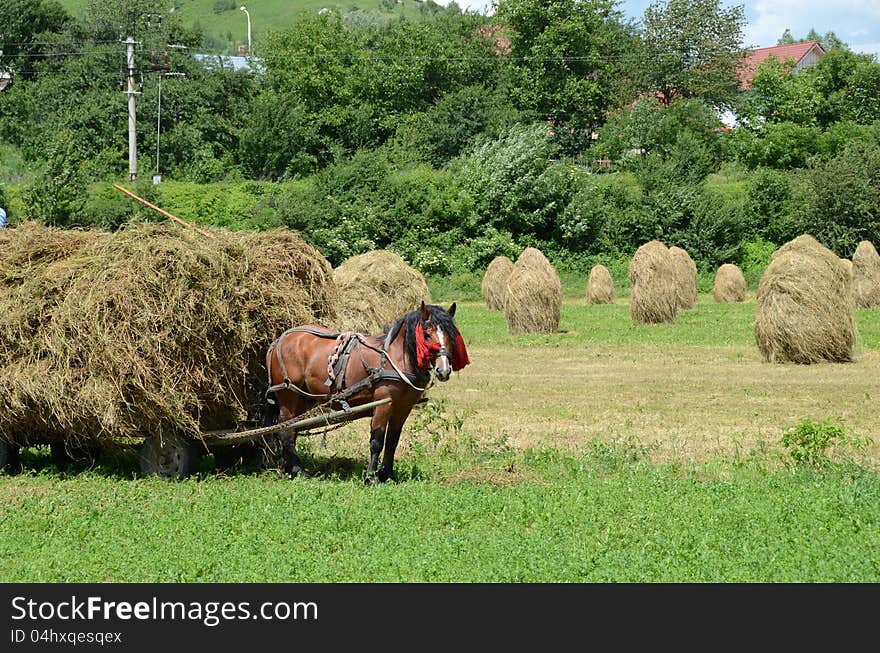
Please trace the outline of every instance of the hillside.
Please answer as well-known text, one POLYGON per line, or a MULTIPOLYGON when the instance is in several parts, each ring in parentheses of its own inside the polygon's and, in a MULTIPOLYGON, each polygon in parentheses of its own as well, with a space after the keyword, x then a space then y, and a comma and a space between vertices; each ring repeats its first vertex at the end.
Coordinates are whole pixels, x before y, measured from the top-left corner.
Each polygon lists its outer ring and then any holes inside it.
MULTIPOLYGON (((269 30, 287 28, 306 12, 317 12, 326 7, 342 12, 350 18, 358 20, 388 20, 401 17, 418 18, 430 10, 429 5, 421 0, 347 0, 343 2, 332 0, 173 0, 176 11, 185 25, 201 28, 205 38, 204 45, 206 49, 226 54, 236 54, 239 48, 247 48, 247 16, 238 8, 243 5, 247 7, 251 20, 252 43, 254 50, 258 51, 260 43, 269 30)), ((83 0, 60 0, 61 4, 74 16, 79 14, 84 4, 83 0)))

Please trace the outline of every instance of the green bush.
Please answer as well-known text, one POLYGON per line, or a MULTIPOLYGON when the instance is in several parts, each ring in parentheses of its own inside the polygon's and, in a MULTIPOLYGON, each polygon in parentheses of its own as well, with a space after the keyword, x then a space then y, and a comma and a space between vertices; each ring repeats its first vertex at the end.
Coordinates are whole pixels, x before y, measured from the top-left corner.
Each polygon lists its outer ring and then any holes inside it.
POLYGON ((760 166, 750 176, 746 185, 746 197, 744 209, 745 234, 746 238, 761 238, 778 243, 786 242, 799 235, 800 228, 793 210, 792 177, 786 172, 760 166))
POLYGON ((563 163, 557 164, 551 162, 557 151, 545 123, 517 125, 509 129, 497 141, 485 140, 455 169, 462 185, 476 200, 477 213, 490 225, 518 236, 525 234, 546 234, 555 227, 558 217, 567 205, 579 173, 577 168, 563 163))
POLYGON ((870 443, 870 438, 856 436, 846 427, 825 421, 815 422, 809 419, 804 419, 798 425, 787 430, 783 435, 782 444, 795 464, 806 466, 820 470, 826 470, 834 464, 831 454, 835 452, 847 462, 852 462, 852 452, 859 453, 864 451, 870 443))
POLYGON ((744 242, 742 248, 742 271, 749 288, 755 289, 760 281, 764 271, 771 261, 773 252, 778 248, 775 244, 759 237, 755 239, 744 242))
POLYGON ((808 177, 813 192, 809 209, 804 218, 804 228, 840 256, 850 257, 861 240, 880 241, 880 140, 852 141, 840 154, 814 169, 808 177))
POLYGON ((184 182, 164 182, 157 187, 157 204, 163 209, 188 222, 232 229, 265 229, 281 225, 275 209, 280 191, 279 185, 267 182, 246 182, 238 184, 221 183, 215 184, 196 184, 184 182))

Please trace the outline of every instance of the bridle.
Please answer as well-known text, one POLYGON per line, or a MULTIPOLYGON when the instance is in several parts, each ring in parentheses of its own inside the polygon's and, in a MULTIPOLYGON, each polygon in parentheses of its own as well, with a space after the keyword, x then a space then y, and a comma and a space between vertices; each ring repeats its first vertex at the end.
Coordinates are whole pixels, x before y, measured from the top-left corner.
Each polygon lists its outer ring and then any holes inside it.
POLYGON ((442 328, 439 324, 433 324, 430 319, 426 324, 426 329, 434 325, 434 331, 439 345, 436 349, 429 344, 429 349, 433 354, 431 362, 436 377, 441 380, 447 380, 451 372, 450 355, 446 343, 446 336, 442 328), (435 365, 439 357, 440 365, 435 365))

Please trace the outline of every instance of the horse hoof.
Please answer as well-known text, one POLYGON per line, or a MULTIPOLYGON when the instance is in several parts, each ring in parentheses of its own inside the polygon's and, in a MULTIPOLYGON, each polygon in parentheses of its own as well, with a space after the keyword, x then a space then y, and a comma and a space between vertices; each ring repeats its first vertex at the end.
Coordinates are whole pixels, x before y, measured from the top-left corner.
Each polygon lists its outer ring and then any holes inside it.
POLYGON ((378 480, 380 483, 384 483, 388 481, 396 482, 397 479, 395 474, 393 472, 389 473, 383 473, 381 470, 378 474, 378 480))
POLYGON ((299 477, 304 478, 309 478, 310 474, 303 468, 298 466, 294 466, 288 471, 288 476, 292 479, 299 477))

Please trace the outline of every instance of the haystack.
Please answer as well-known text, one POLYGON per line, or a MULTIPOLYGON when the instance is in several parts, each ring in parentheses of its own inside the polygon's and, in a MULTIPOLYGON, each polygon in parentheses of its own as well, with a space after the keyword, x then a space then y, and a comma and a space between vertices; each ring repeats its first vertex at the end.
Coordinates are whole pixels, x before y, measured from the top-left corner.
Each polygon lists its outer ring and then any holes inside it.
POLYGON ((586 291, 586 299, 588 304, 612 304, 615 299, 615 289, 613 280, 607 267, 601 264, 596 264, 591 270, 588 279, 586 291))
POLYGON ((712 293, 716 302, 721 303, 744 302, 747 298, 747 285, 743 274, 740 268, 734 264, 726 263, 720 266, 716 272, 712 293))
POLYGON ((676 273, 674 259, 665 244, 656 239, 640 246, 630 262, 629 271, 631 285, 630 300, 630 310, 633 321, 648 324, 674 321, 678 304, 676 288, 676 273))
POLYGON ((880 257, 871 241, 863 240, 858 245, 852 260, 853 298, 857 308, 875 308, 880 307, 880 257))
POLYGON ((515 263, 514 269, 508 277, 506 295, 503 309, 510 333, 514 334, 531 333, 553 333, 558 331, 562 301, 562 285, 556 270, 540 250, 528 246, 515 263))
POLYGON ((299 323, 332 319, 335 295, 331 266, 318 251, 284 228, 256 234, 211 230, 212 239, 172 224, 132 224, 117 233, 57 230, 30 223, 0 231, 0 352, 0 438, 21 444, 54 440, 82 446, 93 444, 108 446, 141 436, 177 434, 197 437, 201 430, 234 427, 255 411, 265 379, 262 362, 269 343, 286 328, 299 323))
POLYGON ((689 309, 693 308, 696 302, 697 294, 697 268, 695 263, 686 250, 676 246, 673 246, 668 249, 673 258, 675 266, 677 309, 689 309))
POLYGON ((766 361, 780 363, 789 362, 807 364, 825 361, 844 362, 852 360, 857 336, 850 298, 851 286, 848 274, 836 255, 809 236, 801 236, 776 251, 759 284, 754 331, 755 339, 766 361))
POLYGON ((489 264, 484 274, 481 284, 481 294, 489 311, 499 311, 503 310, 503 304, 506 293, 507 281, 514 268, 514 264, 508 257, 503 256, 496 256, 489 264))
POLYGON ((340 331, 356 331, 372 334, 380 332, 384 326, 391 323, 403 314, 418 308, 422 301, 431 302, 430 294, 425 279, 419 271, 409 266, 398 254, 385 250, 376 250, 349 258, 334 270, 334 279, 339 293, 338 316, 331 326, 340 331))

